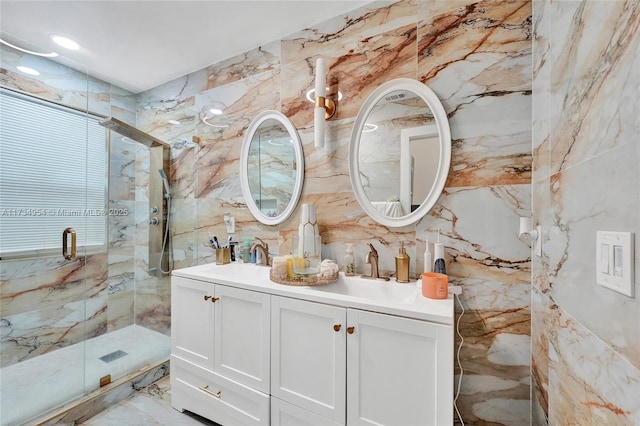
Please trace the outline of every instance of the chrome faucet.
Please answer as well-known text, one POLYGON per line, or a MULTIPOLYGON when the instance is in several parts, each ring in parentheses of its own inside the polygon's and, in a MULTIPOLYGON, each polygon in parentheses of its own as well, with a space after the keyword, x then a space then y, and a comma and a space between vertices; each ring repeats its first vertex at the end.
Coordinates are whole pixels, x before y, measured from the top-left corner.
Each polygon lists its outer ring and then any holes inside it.
POLYGON ((370 247, 370 251, 367 254, 365 261, 366 263, 371 264, 371 276, 362 275, 361 278, 389 281, 388 277, 379 277, 378 260, 378 252, 371 243, 368 243, 370 247))
MULTIPOLYGON (((260 238, 256 237, 257 242, 253 244, 250 250, 251 253, 256 253, 257 249, 262 253, 261 262, 262 265, 269 266, 269 253, 268 244, 263 241, 260 238)), ((257 262, 256 260, 256 264, 258 264, 257 262)))

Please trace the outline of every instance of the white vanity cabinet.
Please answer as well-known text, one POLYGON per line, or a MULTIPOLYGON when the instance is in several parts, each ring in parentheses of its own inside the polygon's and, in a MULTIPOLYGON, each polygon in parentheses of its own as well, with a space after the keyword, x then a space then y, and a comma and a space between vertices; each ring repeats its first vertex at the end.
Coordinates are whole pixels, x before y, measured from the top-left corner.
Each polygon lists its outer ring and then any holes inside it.
POLYGON ((303 425, 312 413, 321 416, 326 424, 367 425, 443 425, 452 423, 451 407, 441 409, 451 398, 453 387, 449 368, 452 364, 453 344, 450 327, 423 321, 272 296, 272 396, 284 401, 276 411, 272 400, 272 424, 276 425, 295 424, 295 419, 303 425), (276 412, 281 413, 277 417, 287 420, 282 423, 273 422, 276 412), (304 410, 292 409, 287 403, 304 410))
POLYGON ((172 355, 171 362, 172 406, 181 411, 187 409, 222 424, 269 424, 270 352, 270 295, 181 277, 172 277, 172 355))
POLYGON ((172 404, 175 409, 192 411, 225 426, 256 424, 279 426, 361 425, 416 426, 453 424, 453 300, 433 300, 424 298, 415 286, 379 282, 341 276, 339 282, 320 287, 286 286, 270 282, 267 269, 248 265, 203 265, 172 272, 172 353, 171 362, 172 404))
POLYGON ((347 339, 347 425, 451 425, 453 421, 452 397, 453 393, 453 336, 451 327, 418 320, 410 319, 352 309, 347 309, 348 334, 347 339))
POLYGON ((344 424, 346 409, 346 326, 347 315, 345 308, 321 304, 276 296, 272 296, 271 344, 272 348, 271 391, 272 396, 317 414, 338 424, 344 424))

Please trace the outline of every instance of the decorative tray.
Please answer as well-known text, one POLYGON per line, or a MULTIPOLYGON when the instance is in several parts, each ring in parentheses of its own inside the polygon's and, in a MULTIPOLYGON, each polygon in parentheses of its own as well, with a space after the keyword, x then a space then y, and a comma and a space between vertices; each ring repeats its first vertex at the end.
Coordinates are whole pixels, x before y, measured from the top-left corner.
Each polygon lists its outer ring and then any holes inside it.
POLYGON ((275 275, 273 268, 270 271, 270 280, 277 283, 285 285, 296 286, 317 286, 329 284, 338 280, 339 272, 337 272, 331 275, 319 276, 315 275, 311 276, 303 276, 289 277, 281 275, 275 275))

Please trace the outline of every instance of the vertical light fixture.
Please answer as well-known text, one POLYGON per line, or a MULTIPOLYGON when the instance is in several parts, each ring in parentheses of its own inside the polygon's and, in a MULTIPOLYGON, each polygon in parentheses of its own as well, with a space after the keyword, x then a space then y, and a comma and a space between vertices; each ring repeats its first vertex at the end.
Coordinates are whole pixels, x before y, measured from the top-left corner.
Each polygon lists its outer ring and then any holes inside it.
POLYGON ((324 146, 325 120, 330 118, 335 114, 336 110, 335 101, 326 98, 326 64, 324 58, 318 58, 316 62, 315 87, 315 99, 314 122, 314 144, 315 148, 321 148, 324 146))

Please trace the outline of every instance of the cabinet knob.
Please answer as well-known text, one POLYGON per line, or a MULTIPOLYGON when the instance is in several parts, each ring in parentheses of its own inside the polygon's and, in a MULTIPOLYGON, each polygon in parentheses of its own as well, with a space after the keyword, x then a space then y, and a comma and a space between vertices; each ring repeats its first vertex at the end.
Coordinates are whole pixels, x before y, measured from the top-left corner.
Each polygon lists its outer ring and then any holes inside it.
POLYGON ((353 334, 355 330, 355 327, 353 326, 349 327, 347 327, 347 333, 349 334, 353 334))
POLYGON ((211 302, 214 303, 220 299, 217 297, 211 297, 211 302))
POLYGON ((212 296, 206 295, 204 297, 204 301, 207 301, 212 298, 212 296))
POLYGON ((339 332, 341 328, 341 324, 335 324, 333 327, 334 331, 339 332))

